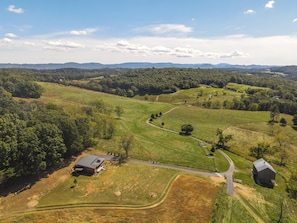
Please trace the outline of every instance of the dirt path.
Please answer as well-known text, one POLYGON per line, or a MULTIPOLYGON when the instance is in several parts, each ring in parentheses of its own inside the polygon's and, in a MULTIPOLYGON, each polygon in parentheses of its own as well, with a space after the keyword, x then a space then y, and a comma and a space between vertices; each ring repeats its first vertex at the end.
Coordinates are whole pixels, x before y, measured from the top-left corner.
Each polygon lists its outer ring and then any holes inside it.
POLYGON ((252 209, 249 205, 242 197, 242 195, 237 195, 236 197, 242 205, 249 213, 258 223, 265 223, 268 221, 263 220, 261 216, 260 216, 252 210, 252 209))
POLYGON ((258 193, 253 189, 241 184, 235 183, 235 187, 237 188, 236 192, 234 196, 242 205, 255 220, 260 223, 265 223, 269 221, 269 217, 263 209, 264 206, 265 208, 265 205, 269 205, 269 202, 265 201, 265 199, 258 193))

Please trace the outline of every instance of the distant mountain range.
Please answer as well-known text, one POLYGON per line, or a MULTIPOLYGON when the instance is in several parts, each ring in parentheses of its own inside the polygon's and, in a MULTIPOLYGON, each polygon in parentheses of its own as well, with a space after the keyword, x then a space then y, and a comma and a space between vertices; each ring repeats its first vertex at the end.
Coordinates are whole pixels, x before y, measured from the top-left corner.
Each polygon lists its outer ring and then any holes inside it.
POLYGON ((67 68, 90 69, 97 69, 120 68, 134 69, 141 68, 167 68, 171 67, 180 68, 194 68, 215 69, 265 69, 277 66, 255 65, 234 65, 225 63, 215 64, 210 64, 206 63, 202 64, 189 64, 167 63, 160 63, 138 62, 124 63, 116 64, 112 64, 90 63, 78 63, 70 62, 68 63, 59 63, 37 64, 22 64, 4 63, 0 63, 0 68, 12 68, 35 69, 39 70, 50 69, 60 69, 67 68))

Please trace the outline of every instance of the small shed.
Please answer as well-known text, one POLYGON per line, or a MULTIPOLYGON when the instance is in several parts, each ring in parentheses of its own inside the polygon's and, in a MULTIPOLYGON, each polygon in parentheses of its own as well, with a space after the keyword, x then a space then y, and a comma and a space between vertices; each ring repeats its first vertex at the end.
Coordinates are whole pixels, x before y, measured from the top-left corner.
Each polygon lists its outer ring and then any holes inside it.
POLYGON ((262 158, 257 160, 253 163, 253 175, 256 183, 263 186, 270 187, 274 187, 275 178, 276 176, 276 172, 272 166, 266 161, 262 158))
POLYGON ((86 155, 78 160, 74 167, 74 171, 87 173, 88 174, 94 174, 100 171, 100 168, 104 162, 105 159, 96 155, 86 155))

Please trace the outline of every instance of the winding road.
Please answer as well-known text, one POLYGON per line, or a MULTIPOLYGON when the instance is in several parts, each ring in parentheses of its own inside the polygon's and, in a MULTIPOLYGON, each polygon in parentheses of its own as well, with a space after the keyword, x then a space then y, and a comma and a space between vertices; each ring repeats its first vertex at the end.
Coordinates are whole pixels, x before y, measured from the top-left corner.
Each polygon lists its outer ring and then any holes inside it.
MULTIPOLYGON (((163 164, 155 164, 147 162, 139 161, 131 159, 128 161, 131 162, 147 165, 158 165, 159 167, 173 169, 192 173, 197 174, 210 176, 219 177, 223 177, 223 175, 226 179, 226 185, 227 193, 231 196, 234 192, 233 175, 235 168, 235 166, 232 160, 227 154, 220 150, 218 150, 228 161, 230 165, 228 171, 219 173, 215 172, 205 172, 181 167, 165 165, 163 164)), ((146 124, 152 127, 157 128, 164 131, 170 132, 174 134, 178 134, 179 136, 179 132, 173 130, 167 129, 163 127, 159 127, 151 123, 148 118, 148 120, 146 120, 146 124)), ((186 136, 200 143, 208 144, 208 143, 192 136, 186 136)), ((165 115, 174 110, 178 108, 176 107, 162 114, 165 115)))

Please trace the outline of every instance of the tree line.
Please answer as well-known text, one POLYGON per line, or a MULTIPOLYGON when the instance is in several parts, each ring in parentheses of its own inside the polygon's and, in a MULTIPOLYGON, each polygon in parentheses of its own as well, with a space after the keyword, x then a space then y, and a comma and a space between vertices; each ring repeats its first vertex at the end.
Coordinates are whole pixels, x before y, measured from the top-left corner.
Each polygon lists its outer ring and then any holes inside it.
POLYGON ((114 135, 116 127, 115 121, 111 114, 113 107, 99 100, 95 100, 90 104, 79 108, 75 107, 68 111, 57 105, 49 103, 45 104, 36 101, 28 102, 14 100, 9 92, 0 87, 0 124, 0 185, 4 185, 9 181, 18 177, 22 177, 42 172, 50 168, 58 165, 66 159, 81 152, 83 150, 93 145, 98 138, 110 139, 114 135))
POLYGON ((181 89, 197 88, 202 84, 225 89, 228 83, 234 83, 267 88, 268 90, 249 88, 241 98, 235 98, 231 100, 227 100, 222 103, 214 100, 205 101, 201 106, 208 108, 220 108, 240 110, 263 111, 269 111, 272 106, 277 105, 281 113, 294 115, 297 110, 297 83, 284 77, 265 73, 249 75, 219 70, 207 69, 173 68, 156 69, 153 68, 149 69, 142 69, 126 70, 118 74, 106 75, 99 79, 92 79, 85 82, 73 82, 72 84, 76 86, 89 89, 127 97, 133 97, 136 95, 153 95, 173 93, 181 89))
POLYGON ((136 95, 154 95, 172 93, 181 89, 198 88, 201 84, 221 88, 226 88, 228 83, 235 83, 266 88, 267 90, 251 88, 247 89, 241 97, 227 100, 222 102, 213 98, 197 105, 207 108, 218 109, 222 108, 226 109, 260 111, 269 111, 272 106, 277 106, 280 112, 287 114, 294 115, 297 110, 297 84, 293 79, 293 73, 286 76, 273 73, 257 73, 253 70, 252 74, 247 74, 242 71, 238 73, 234 71, 210 69, 176 68, 164 68, 158 69, 154 68, 138 69, 112 69, 90 70, 67 68, 63 69, 51 70, 4 69, 0 69, 0 82, 6 91, 10 92, 13 96, 22 97, 32 97, 37 98, 41 96, 42 92, 42 88, 32 81, 45 81, 58 83, 66 85, 72 85, 92 90, 128 97, 133 97, 136 95), (291 80, 288 76, 292 76, 291 80))
POLYGON ((29 76, 20 76, 20 75, 19 71, 15 72, 13 72, 10 70, 9 70, 4 69, 0 70, 0 86, 2 86, 7 92, 11 93, 11 95, 15 97, 28 98, 39 98, 42 94, 43 90, 41 86, 34 82, 32 80, 29 76))

